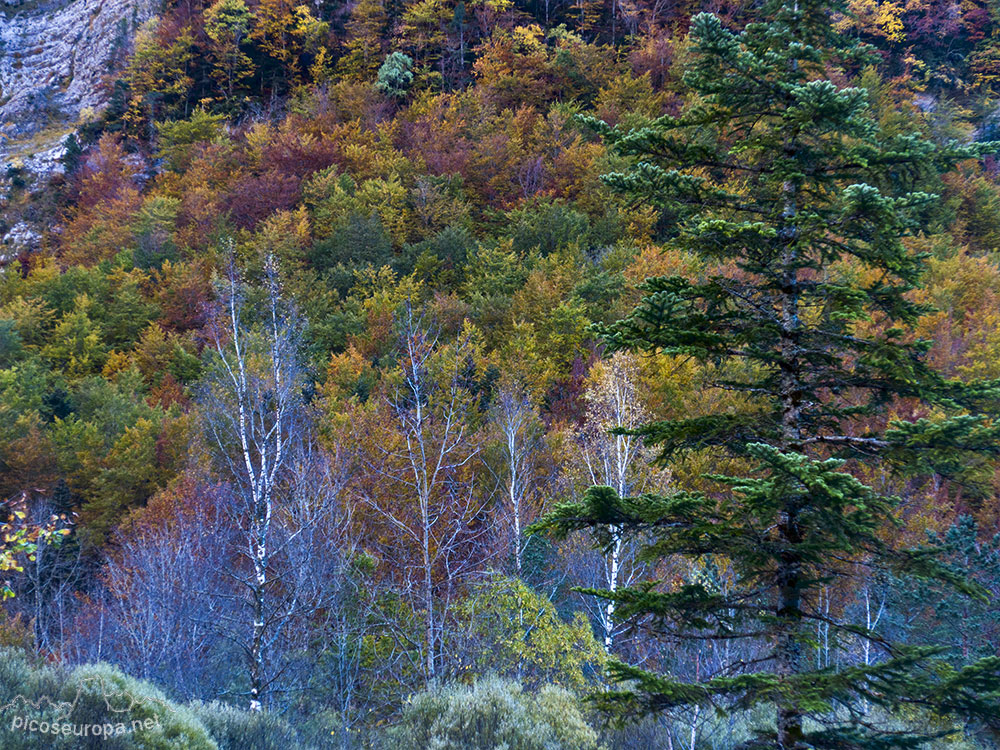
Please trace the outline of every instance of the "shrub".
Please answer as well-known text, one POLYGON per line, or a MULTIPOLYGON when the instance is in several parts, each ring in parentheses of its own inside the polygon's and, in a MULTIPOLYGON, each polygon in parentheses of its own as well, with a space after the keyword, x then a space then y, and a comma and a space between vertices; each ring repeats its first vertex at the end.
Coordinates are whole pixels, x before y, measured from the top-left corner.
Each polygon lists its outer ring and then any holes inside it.
POLYGON ((217 746, 205 728, 188 708, 169 702, 162 692, 148 683, 129 677, 112 667, 103 664, 82 666, 70 671, 34 660, 21 650, 4 648, 0 652, 0 746, 6 750, 160 750, 216 750, 217 746))
POLYGON ((309 258, 314 267, 322 271, 343 264, 349 267, 368 265, 379 267, 390 262, 393 257, 391 241, 376 213, 366 215, 351 213, 345 217, 337 221, 331 228, 329 237, 318 242, 309 253, 309 258))
POLYGON ((219 750, 294 750, 301 747, 296 732, 288 723, 278 716, 267 712, 253 713, 216 701, 208 703, 194 702, 188 704, 189 709, 207 729, 217 744, 219 750))
POLYGON ((17 329, 15 321, 7 319, 0 319, 0 369, 6 369, 13 366, 23 357, 24 353, 21 337, 17 329))
POLYGON ((547 686, 535 693, 526 693, 518 683, 491 677, 479 680, 470 686, 456 684, 434 688, 411 697, 405 706, 399 724, 388 733, 386 747, 402 750, 597 750, 597 735, 584 719, 574 696, 562 688, 547 686))
POLYGON ((586 247, 590 245, 591 224, 587 215, 560 203, 535 202, 511 211, 507 215, 507 226, 505 232, 513 240, 513 248, 517 253, 524 255, 536 250, 544 257, 574 243, 586 247))

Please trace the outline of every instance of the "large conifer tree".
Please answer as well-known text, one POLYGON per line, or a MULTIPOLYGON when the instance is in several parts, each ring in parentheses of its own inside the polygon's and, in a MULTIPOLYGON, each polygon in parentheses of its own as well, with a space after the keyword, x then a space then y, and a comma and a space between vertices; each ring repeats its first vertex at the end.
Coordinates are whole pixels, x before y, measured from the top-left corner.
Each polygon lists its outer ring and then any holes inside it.
POLYGON ((626 718, 693 704, 740 709, 762 704, 775 707, 775 724, 750 744, 763 748, 881 748, 918 746, 923 735, 876 724, 872 707, 894 712, 905 706, 996 722, 1000 712, 1000 657, 955 668, 932 647, 894 644, 817 606, 822 587, 849 587, 881 568, 946 584, 975 597, 982 593, 937 560, 934 548, 900 549, 883 532, 900 500, 863 484, 854 467, 877 462, 901 475, 936 474, 967 485, 998 450, 998 428, 991 419, 998 403, 998 383, 955 383, 925 364, 926 342, 915 341, 908 330, 925 311, 907 295, 918 283, 924 260, 904 243, 932 198, 915 187, 990 146, 937 145, 917 135, 884 134, 869 113, 865 90, 833 84, 826 75, 859 69, 868 51, 831 31, 831 5, 814 0, 779 1, 765 5, 760 20, 735 33, 707 13, 692 19, 690 59, 684 81, 694 95, 683 113, 632 131, 590 122, 631 166, 605 178, 611 186, 679 218, 671 247, 698 255, 707 270, 701 281, 668 276, 646 280, 644 299, 629 317, 603 332, 610 348, 697 359, 703 364, 707 387, 743 393, 743 409, 651 423, 638 432, 659 449, 663 463, 690 451, 708 452, 732 466, 747 466, 744 475, 710 477, 718 490, 621 498, 609 487, 593 487, 580 502, 561 505, 540 526, 561 535, 582 529, 636 538, 650 564, 674 556, 725 561, 739 578, 736 586, 722 591, 697 582, 679 586, 656 581, 612 593, 618 616, 671 638, 754 640, 763 650, 763 658, 696 684, 615 661, 609 669, 618 686, 599 696, 602 706, 626 718), (869 665, 848 662, 816 670, 809 647, 818 621, 843 643, 869 639, 882 656, 869 665), (922 419, 889 420, 890 405, 907 402, 922 419))

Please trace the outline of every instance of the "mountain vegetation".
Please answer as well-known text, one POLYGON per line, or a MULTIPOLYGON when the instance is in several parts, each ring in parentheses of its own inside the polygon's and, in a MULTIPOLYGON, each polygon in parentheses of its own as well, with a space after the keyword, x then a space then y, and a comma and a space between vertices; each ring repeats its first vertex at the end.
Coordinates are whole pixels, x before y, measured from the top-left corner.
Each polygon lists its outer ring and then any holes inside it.
POLYGON ((0 236, 25 222, 41 228, 39 248, 6 257, 0 273, 0 545, 0 702, 2 747, 53 747, 51 736, 23 730, 30 721, 94 723, 125 694, 138 729, 58 747, 731 749, 996 748, 1000 743, 1000 427, 1000 17, 989 2, 928 0, 666 3, 649 0, 215 0, 170 0, 124 44, 102 86, 108 107, 81 120, 42 190, 11 165, 0 195, 0 236))

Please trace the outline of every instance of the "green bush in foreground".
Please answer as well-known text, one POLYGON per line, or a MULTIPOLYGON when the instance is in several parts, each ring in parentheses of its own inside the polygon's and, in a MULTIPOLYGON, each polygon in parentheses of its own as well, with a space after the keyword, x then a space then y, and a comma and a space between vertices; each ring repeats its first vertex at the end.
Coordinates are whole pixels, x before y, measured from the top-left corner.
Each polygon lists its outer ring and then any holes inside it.
POLYGON ((194 702, 187 705, 208 731, 215 741, 219 750, 294 750, 301 747, 295 731, 284 719, 269 713, 251 713, 217 701, 208 703, 194 702))
POLYGON ((385 746, 400 750, 597 750, 597 734, 585 721, 575 697, 564 689, 547 685, 536 693, 526 693, 518 683, 494 678, 483 678, 471 685, 450 685, 434 688, 411 697, 405 705, 400 723, 390 731, 385 746))
POLYGON ((6 750, 49 750, 62 748, 116 750, 217 750, 217 746, 205 728, 188 708, 170 702, 160 690, 104 664, 82 666, 70 671, 33 660, 25 651, 4 648, 0 653, 0 746, 6 750))
POLYGON ((149 683, 133 678, 106 664, 84 665, 70 670, 35 659, 22 648, 0 648, 0 750, 175 750, 304 750, 295 732, 283 719, 268 713, 253 714, 218 702, 183 705, 170 701, 160 690, 149 683))

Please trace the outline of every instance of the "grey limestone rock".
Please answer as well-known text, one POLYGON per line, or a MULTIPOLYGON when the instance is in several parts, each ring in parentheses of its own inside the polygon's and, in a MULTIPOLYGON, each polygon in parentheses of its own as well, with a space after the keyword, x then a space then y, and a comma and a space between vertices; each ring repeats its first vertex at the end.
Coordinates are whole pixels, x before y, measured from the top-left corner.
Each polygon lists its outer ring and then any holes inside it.
POLYGON ((29 160, 57 146, 87 110, 98 112, 106 105, 107 87, 102 84, 110 74, 113 61, 129 44, 136 28, 149 18, 155 10, 155 0, 0 0, 0 163, 8 163, 15 156, 29 160))

